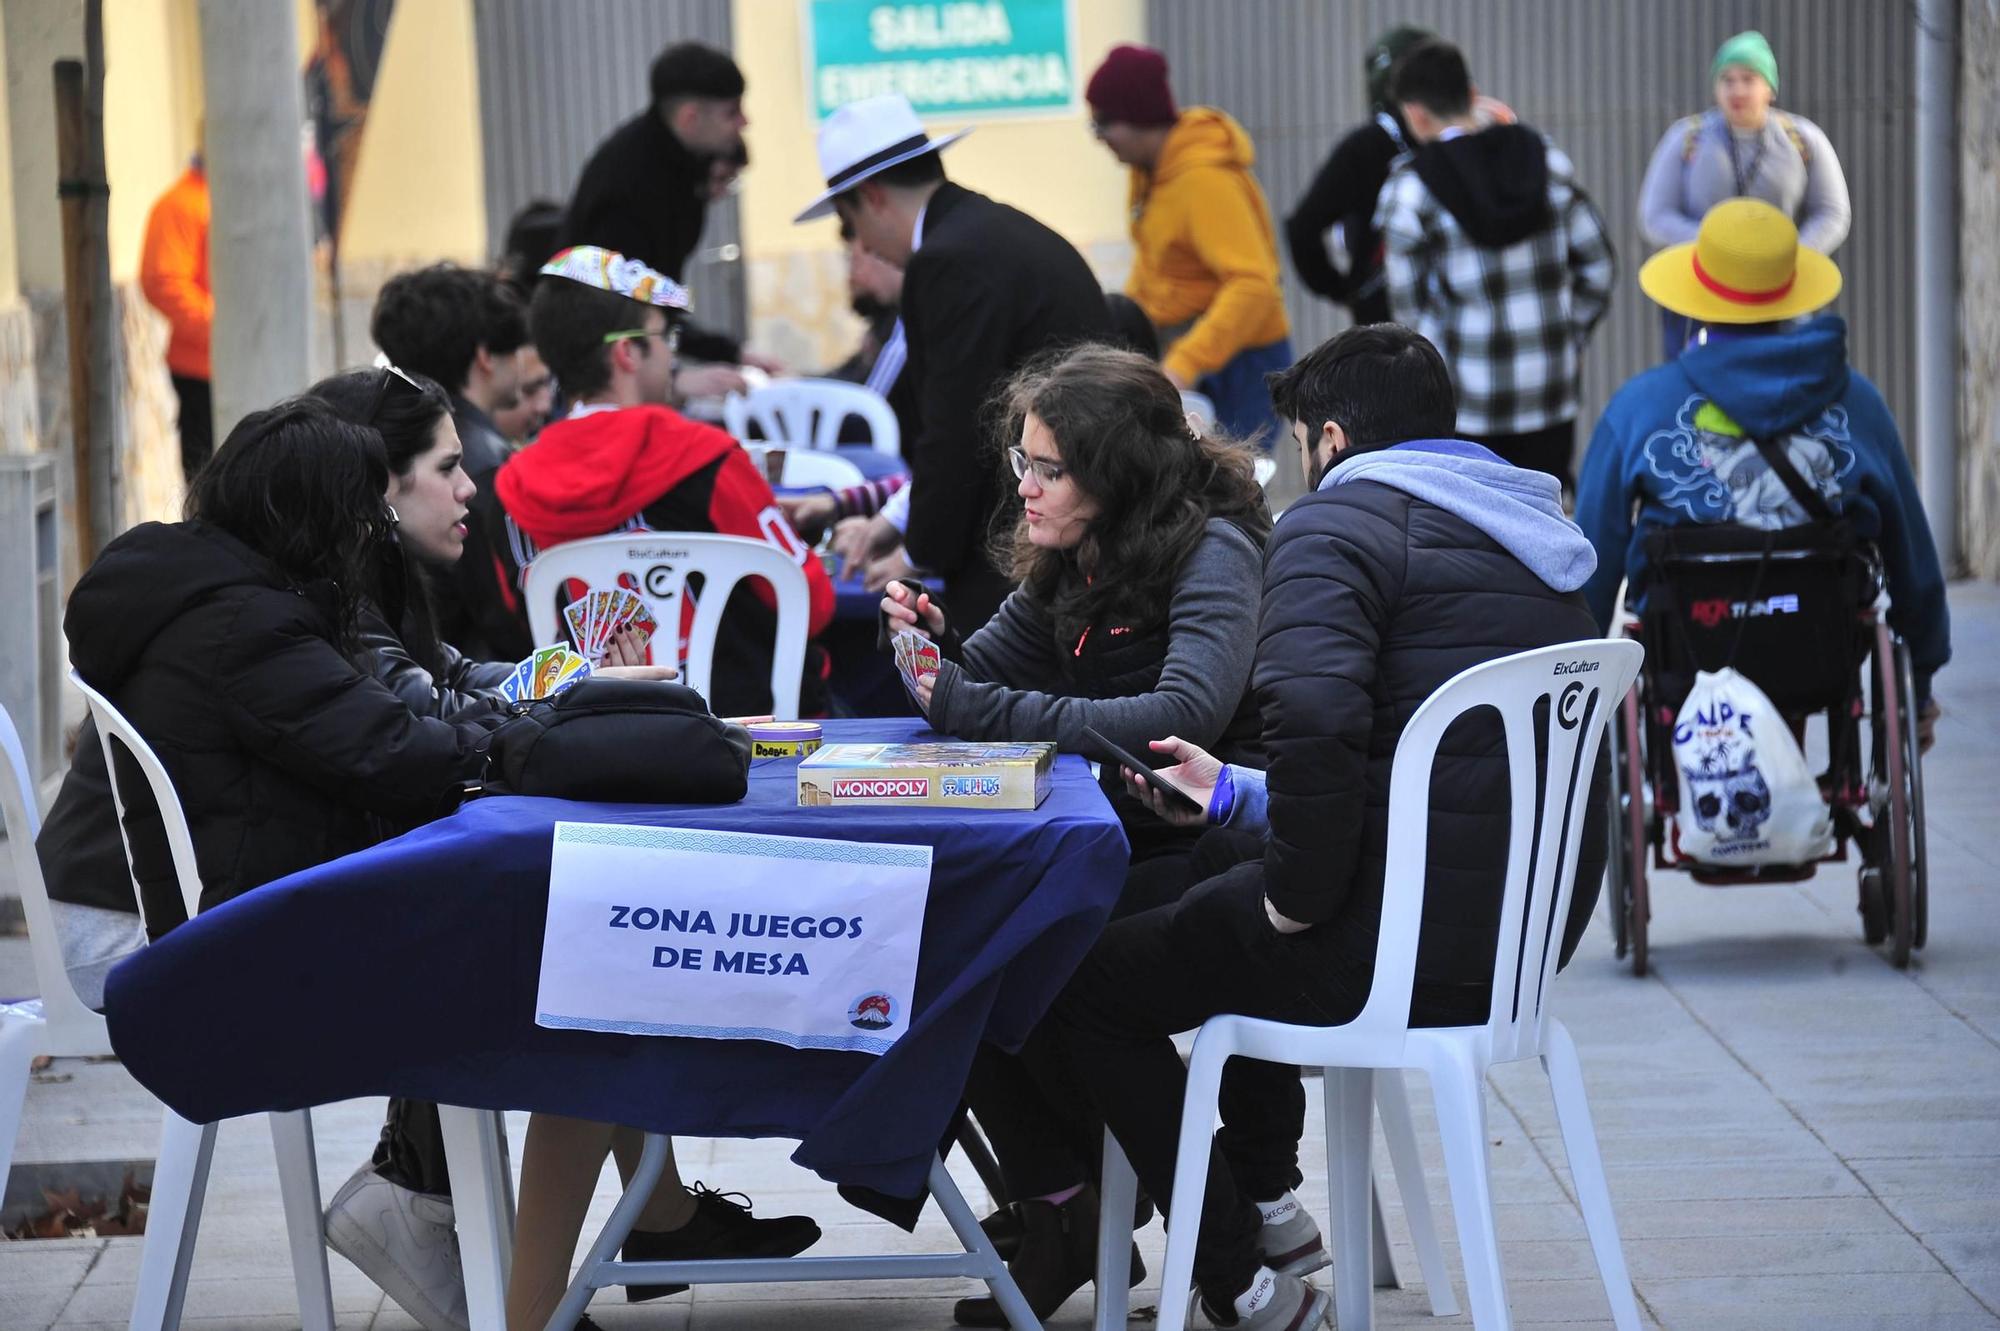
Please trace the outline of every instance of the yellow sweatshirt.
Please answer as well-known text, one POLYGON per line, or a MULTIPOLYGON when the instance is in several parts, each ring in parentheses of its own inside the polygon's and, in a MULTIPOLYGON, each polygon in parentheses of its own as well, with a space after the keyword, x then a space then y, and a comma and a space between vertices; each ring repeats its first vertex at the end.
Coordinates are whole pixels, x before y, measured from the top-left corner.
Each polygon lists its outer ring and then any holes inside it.
POLYGON ((1183 112, 1166 138, 1154 172, 1132 169, 1129 193, 1135 258, 1125 291, 1158 327, 1194 322, 1184 335, 1164 349, 1163 366, 1190 385, 1247 349, 1269 345, 1290 332, 1279 283, 1279 258, 1268 202, 1250 171, 1255 149, 1243 128, 1223 110, 1195 106, 1183 112))

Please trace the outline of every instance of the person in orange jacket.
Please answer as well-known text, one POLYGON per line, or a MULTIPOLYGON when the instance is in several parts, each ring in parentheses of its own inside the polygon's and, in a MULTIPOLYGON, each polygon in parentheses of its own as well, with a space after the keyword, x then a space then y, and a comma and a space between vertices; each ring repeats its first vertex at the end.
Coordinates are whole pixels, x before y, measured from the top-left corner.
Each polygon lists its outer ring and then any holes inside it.
POLYGON ((1242 126, 1222 110, 1206 107, 1176 108, 1164 55, 1149 47, 1127 44, 1114 47, 1086 85, 1095 134, 1130 171, 1131 230, 1135 254, 1125 290, 1160 332, 1163 368, 1179 389, 1203 392, 1215 405, 1217 422, 1230 434, 1269 442, 1283 434, 1270 410, 1264 375, 1290 366, 1293 358, 1281 287, 1277 242, 1268 202, 1251 171, 1255 150, 1242 126))
POLYGON ((166 360, 179 402, 178 424, 184 477, 190 481, 213 452, 210 345, 214 305, 209 278, 208 240, 210 201, 202 157, 197 153, 185 172, 155 201, 147 220, 140 264, 140 283, 147 300, 168 319, 171 331, 166 360))

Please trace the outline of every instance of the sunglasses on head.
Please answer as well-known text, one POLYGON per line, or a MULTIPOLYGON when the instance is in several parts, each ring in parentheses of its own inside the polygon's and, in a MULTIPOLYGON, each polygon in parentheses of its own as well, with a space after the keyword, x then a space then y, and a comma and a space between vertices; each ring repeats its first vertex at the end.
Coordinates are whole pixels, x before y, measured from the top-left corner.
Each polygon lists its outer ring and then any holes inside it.
POLYGON ((377 421, 392 386, 400 384, 403 389, 421 398, 425 391, 408 373, 393 365, 386 365, 382 368, 382 380, 376 391, 366 422, 371 425, 377 421))

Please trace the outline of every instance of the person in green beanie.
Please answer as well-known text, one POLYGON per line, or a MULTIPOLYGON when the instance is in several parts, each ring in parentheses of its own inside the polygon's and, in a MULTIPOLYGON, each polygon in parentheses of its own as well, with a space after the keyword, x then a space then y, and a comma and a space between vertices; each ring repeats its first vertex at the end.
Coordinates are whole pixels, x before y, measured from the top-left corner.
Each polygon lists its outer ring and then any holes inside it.
MULTIPOLYGON (((1780 83, 1777 58, 1764 34, 1752 29, 1732 36, 1719 47, 1709 70, 1716 107, 1673 123, 1655 148, 1641 188, 1639 219, 1642 236, 1654 249, 1693 241, 1708 210, 1729 197, 1751 197, 1773 204, 1796 223, 1801 245, 1829 255, 1846 239, 1852 217, 1848 189, 1837 154, 1819 125, 1774 106, 1780 83)), ((1668 312, 1663 319, 1666 357, 1678 356, 1686 342, 1685 320, 1668 312)))

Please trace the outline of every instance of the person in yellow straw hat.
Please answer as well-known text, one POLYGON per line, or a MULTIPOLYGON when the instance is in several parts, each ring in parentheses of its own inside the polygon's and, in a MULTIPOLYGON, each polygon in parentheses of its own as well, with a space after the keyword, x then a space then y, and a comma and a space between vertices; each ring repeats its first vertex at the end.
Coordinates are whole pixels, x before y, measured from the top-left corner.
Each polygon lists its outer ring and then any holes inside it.
POLYGON ((1620 578, 1641 587, 1647 533, 1657 527, 1695 523, 1733 523, 1765 530, 1803 525, 1809 516, 1756 446, 1759 439, 1778 445, 1796 472, 1881 553, 1891 601, 1890 624, 1909 641, 1926 746, 1937 710, 1930 700, 1930 678, 1949 658, 1949 623, 1941 569, 1898 429, 1875 385, 1847 363, 1845 321, 1822 311, 1842 289, 1835 262, 1800 243, 1794 222, 1770 203, 1732 198, 1708 210, 1695 240, 1662 250, 1642 266, 1639 285, 1662 308, 1688 318, 1695 332, 1681 357, 1636 375, 1615 394, 1596 427, 1584 459, 1575 517, 1598 552, 1598 569, 1583 589, 1597 621, 1608 629, 1620 578))

